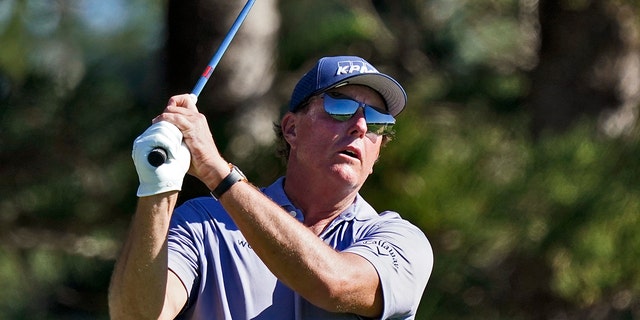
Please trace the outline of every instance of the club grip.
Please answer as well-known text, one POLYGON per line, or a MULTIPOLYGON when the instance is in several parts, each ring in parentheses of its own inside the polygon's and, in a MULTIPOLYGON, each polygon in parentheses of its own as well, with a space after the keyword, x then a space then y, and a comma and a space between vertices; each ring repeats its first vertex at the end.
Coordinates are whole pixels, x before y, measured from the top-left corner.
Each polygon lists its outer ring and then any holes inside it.
POLYGON ((147 159, 150 165, 155 166, 153 167, 158 167, 166 162, 167 158, 167 153, 165 149, 158 147, 152 150, 148 155, 147 159))

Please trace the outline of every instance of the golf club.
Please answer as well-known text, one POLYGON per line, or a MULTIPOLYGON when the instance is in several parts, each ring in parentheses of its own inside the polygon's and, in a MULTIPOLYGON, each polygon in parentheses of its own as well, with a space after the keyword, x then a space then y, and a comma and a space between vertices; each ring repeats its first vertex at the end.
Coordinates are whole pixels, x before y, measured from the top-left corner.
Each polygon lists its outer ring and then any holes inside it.
MULTIPOLYGON (((256 0, 248 0, 220 45, 218 49, 201 75, 194 88, 191 93, 197 97, 198 97, 214 70, 243 22, 248 14, 255 1, 256 0)), ((147 157, 148 162, 153 166, 157 167, 165 163, 167 159, 167 151, 162 148, 154 148, 147 157)))

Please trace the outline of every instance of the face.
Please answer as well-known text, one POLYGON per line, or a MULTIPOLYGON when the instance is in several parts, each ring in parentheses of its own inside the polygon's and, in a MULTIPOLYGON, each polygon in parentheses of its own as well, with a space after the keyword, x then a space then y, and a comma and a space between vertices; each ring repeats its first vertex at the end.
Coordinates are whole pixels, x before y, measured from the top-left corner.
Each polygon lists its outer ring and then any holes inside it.
MULTIPOLYGON (((283 119, 282 125, 285 138, 291 146, 291 152, 288 162, 289 166, 301 170, 310 175, 310 179, 316 178, 325 181, 335 181, 347 184, 355 188, 359 189, 373 170, 373 166, 379 155, 382 140, 382 136, 367 132, 367 125, 364 116, 364 111, 361 107, 352 118, 342 122, 333 118, 324 111, 322 94, 312 98, 309 105, 305 111, 287 114, 283 119)), ((369 87, 356 85, 348 85, 327 91, 333 96, 349 98, 374 107, 380 110, 384 110, 384 102, 381 96, 369 87)))

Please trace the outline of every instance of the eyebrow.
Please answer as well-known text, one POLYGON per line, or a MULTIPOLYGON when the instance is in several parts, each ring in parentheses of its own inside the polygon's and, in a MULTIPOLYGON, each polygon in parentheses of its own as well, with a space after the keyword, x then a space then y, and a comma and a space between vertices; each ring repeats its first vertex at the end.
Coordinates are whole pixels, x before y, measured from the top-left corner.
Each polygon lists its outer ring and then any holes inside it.
POLYGON ((331 95, 332 97, 339 98, 345 98, 350 99, 355 101, 355 99, 340 92, 334 91, 327 91, 323 93, 325 93, 331 95))

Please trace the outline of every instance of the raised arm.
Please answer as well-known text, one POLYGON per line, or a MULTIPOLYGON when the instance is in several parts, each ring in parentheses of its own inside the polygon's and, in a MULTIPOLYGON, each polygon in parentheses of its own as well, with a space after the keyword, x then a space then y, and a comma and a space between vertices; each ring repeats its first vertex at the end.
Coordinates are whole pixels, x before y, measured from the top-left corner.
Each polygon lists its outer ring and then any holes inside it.
POLYGON ((111 318, 116 319, 173 319, 185 304, 187 297, 186 289, 177 277, 168 268, 167 234, 172 213, 176 204, 178 192, 181 188, 183 179, 190 165, 190 154, 186 145, 182 143, 182 134, 178 128, 167 122, 156 122, 135 140, 132 155, 140 183, 137 194, 140 198, 130 226, 129 233, 115 266, 109 290, 109 307, 111 318), (157 146, 166 150, 168 154, 167 162, 159 167, 150 166, 146 155, 157 146))
POLYGON ((111 319, 173 319, 183 307, 187 299, 187 294, 186 290, 178 278, 167 267, 167 234, 170 218, 177 199, 177 192, 173 192, 140 198, 131 223, 129 234, 115 266, 109 290, 109 307, 111 319))
POLYGON ((265 197, 257 190, 246 183, 236 183, 220 200, 258 256, 281 281, 312 303, 326 310, 333 312, 353 313, 368 317, 375 317, 381 315, 383 303, 381 287, 377 273, 372 264, 357 254, 338 252, 323 242, 316 234, 292 217, 276 204, 265 197))

